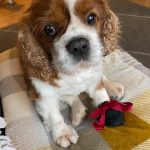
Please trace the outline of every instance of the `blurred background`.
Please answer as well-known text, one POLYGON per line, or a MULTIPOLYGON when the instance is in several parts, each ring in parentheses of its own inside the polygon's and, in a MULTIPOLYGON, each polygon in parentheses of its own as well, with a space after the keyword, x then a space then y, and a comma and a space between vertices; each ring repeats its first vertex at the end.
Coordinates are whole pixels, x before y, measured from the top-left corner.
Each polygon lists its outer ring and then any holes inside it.
MULTIPOLYGON (((109 3, 114 12, 117 14, 120 19, 121 24, 122 28, 122 34, 120 42, 121 47, 127 51, 134 57, 144 64, 146 67, 150 68, 150 0, 108 0, 109 3)), ((15 4, 11 5, 6 2, 8 1, 3 0, 1 1, 0 2, 0 52, 4 51, 15 46, 16 44, 17 35, 18 31, 18 27, 17 22, 24 12, 29 6, 31 2, 31 0, 15 0, 15 4)))

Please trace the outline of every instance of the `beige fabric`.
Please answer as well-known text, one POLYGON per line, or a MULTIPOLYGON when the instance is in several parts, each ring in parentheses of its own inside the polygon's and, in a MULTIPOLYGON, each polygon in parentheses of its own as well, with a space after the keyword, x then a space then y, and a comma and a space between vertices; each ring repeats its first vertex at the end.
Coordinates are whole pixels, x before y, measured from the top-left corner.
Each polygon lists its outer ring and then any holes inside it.
POLYGON ((4 62, 0 64, 0 81, 7 77, 14 75, 22 74, 22 69, 18 60, 19 59, 14 58, 16 59, 12 59, 11 61, 11 59, 4 62))
POLYGON ((147 89, 150 87, 150 78, 134 66, 140 64, 140 63, 136 61, 131 57, 124 52, 118 50, 118 51, 113 52, 111 55, 106 56, 106 57, 104 60, 104 73, 111 81, 115 81, 120 83, 125 86, 126 89, 124 99, 123 97, 123 101, 130 101, 134 98, 140 95, 147 89), (124 58, 126 60, 128 57, 128 64, 125 60, 124 62, 124 58))
POLYGON ((24 117, 8 124, 6 130, 6 134, 13 140, 13 144, 14 144, 16 148, 17 146, 17 150, 32 150, 40 147, 44 147, 49 145, 49 141, 48 136, 46 133, 44 127, 43 129, 43 125, 39 119, 35 113, 35 115, 33 114, 32 116, 24 117))
MULTIPOLYGON (((27 93, 25 84, 22 75, 22 70, 18 60, 17 50, 14 48, 1 54, 0 55, 0 93, 2 96, 2 101, 4 109, 4 113, 6 120, 7 124, 6 133, 12 139, 19 150, 42 150, 46 149, 53 150, 57 150, 62 149, 53 143, 50 137, 50 133, 46 133, 42 122, 34 109, 34 104, 31 103, 31 99, 29 98, 27 93)), ((143 105, 141 105, 142 98, 138 99, 134 99, 139 95, 141 95, 150 88, 150 79, 148 75, 150 71, 144 67, 138 62, 125 52, 119 49, 111 54, 105 58, 104 63, 104 71, 107 77, 113 81, 121 82, 126 88, 126 92, 123 101, 130 100, 134 100, 138 102, 134 104, 138 109, 132 112, 145 121, 149 121, 147 114, 148 109, 144 111, 143 105), (142 112, 144 113, 139 113, 139 109, 142 112)), ((92 122, 87 118, 85 122, 78 127, 77 130, 79 133, 80 137, 79 141, 77 145, 73 145, 67 149, 76 150, 95 150, 99 149, 106 150, 112 149, 107 141, 95 131, 93 127, 91 126, 92 122)), ((66 121, 69 122, 69 114, 67 106, 63 105, 61 108, 63 114, 66 121)), ((136 146, 137 148, 142 147, 143 149, 149 146, 149 141, 145 141, 146 144, 143 142, 136 146)), ((82 96, 81 98, 85 101, 86 97, 82 96)), ((123 137, 119 139, 123 141, 123 137)), ((147 94, 146 97, 150 97, 147 94)), ((146 102, 147 106, 149 104, 146 102)))
POLYGON ((12 122, 14 122, 20 119, 28 116, 32 116, 35 111, 33 108, 33 107, 30 100, 29 100, 28 96, 26 92, 16 92, 18 93, 14 93, 7 96, 3 98, 3 109, 5 113, 4 116, 5 114, 6 121, 8 125, 12 122))

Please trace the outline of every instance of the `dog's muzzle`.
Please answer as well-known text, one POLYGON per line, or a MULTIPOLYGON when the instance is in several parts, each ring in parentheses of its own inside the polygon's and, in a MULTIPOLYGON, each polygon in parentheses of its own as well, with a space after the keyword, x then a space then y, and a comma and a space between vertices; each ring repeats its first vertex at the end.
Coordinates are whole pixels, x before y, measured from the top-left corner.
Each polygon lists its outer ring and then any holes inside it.
POLYGON ((76 37, 78 38, 74 38, 70 41, 69 42, 66 46, 67 51, 72 55, 74 55, 72 56, 78 60, 87 60, 89 55, 90 48, 89 47, 89 42, 86 38, 76 37))

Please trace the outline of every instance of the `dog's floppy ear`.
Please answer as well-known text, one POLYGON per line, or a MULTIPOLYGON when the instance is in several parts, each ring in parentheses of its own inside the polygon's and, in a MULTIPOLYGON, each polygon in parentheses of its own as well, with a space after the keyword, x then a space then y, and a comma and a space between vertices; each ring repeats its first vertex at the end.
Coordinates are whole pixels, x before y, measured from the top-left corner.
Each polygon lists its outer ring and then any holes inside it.
POLYGON ((118 17, 117 17, 109 7, 106 1, 104 0, 103 1, 103 8, 104 13, 102 19, 103 17, 102 32, 101 34, 104 45, 104 52, 106 55, 110 53, 115 50, 116 47, 118 43, 118 40, 120 32, 120 26, 118 17))
POLYGON ((22 63, 29 77, 34 77, 39 79, 43 81, 46 81, 53 85, 56 85, 53 80, 57 78, 57 75, 51 60, 49 60, 45 52, 38 42, 35 36, 29 21, 27 18, 27 16, 25 16, 21 22, 21 28, 18 35, 18 47, 20 52, 21 60, 22 63))

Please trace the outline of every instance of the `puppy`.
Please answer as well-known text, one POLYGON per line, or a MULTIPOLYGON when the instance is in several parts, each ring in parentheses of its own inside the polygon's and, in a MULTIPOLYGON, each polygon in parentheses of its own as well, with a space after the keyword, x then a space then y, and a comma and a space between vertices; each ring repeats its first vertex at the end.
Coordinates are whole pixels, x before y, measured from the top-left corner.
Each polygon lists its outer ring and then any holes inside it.
POLYGON ((79 99, 79 94, 85 90, 94 101, 95 107, 105 101, 109 101, 111 96, 120 99, 124 93, 124 87, 120 84, 109 81, 103 74, 103 55, 109 54, 116 48, 119 35, 119 22, 117 17, 110 9, 105 0, 35 0, 31 5, 22 19, 21 24, 21 28, 18 37, 21 60, 31 82, 40 96, 39 101, 36 102, 36 108, 38 112, 44 120, 44 122, 50 129, 53 140, 59 145, 63 147, 68 147, 72 143, 77 143, 78 139, 78 135, 74 128, 66 124, 60 112, 59 105, 60 102, 66 102, 72 109, 72 124, 75 126, 79 125, 85 115, 86 108, 79 99))

